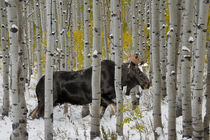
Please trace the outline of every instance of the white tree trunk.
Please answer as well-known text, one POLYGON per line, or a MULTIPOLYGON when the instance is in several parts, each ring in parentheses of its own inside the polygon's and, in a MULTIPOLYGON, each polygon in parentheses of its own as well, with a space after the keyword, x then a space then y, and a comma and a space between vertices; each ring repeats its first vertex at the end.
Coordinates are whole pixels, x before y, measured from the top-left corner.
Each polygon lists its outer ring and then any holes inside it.
POLYGON ((12 109, 11 111, 13 123, 11 124, 14 126, 13 129, 11 136, 11 139, 20 138, 21 134, 19 128, 19 127, 20 109, 18 99, 17 89, 16 85, 17 81, 16 77, 17 65, 17 59, 18 45, 18 41, 17 39, 18 35, 17 18, 17 10, 15 0, 8 0, 6 5, 7 5, 8 22, 8 26, 10 43, 11 52, 11 56, 12 74, 12 84, 11 88, 12 87, 11 91, 12 91, 11 97, 12 101, 12 109), (8 6, 9 5, 11 6, 8 6), (15 137, 16 136, 18 137, 15 137))
POLYGON ((182 115, 182 100, 181 83, 181 76, 182 78, 181 71, 181 56, 182 58, 181 51, 182 41, 181 39, 183 31, 182 25, 183 21, 183 15, 182 17, 183 12, 182 12, 184 8, 183 9, 184 1, 180 0, 178 0, 177 9, 178 7, 177 19, 178 23, 177 21, 177 38, 178 36, 176 43, 179 43, 176 46, 178 47, 177 58, 177 88, 176 105, 176 117, 178 117, 182 115))
MULTIPOLYGON (((158 127, 162 128, 161 115, 161 94, 160 96, 161 90, 161 86, 160 81, 161 83, 160 70, 160 60, 159 35, 160 30, 159 27, 159 9, 160 2, 155 0, 152 0, 152 62, 153 80, 153 111, 154 125, 154 129, 155 131, 158 127)), ((154 132, 155 136, 155 139, 159 138, 157 132, 154 132)))
POLYGON ((92 74, 92 100, 91 119, 91 126, 90 135, 91 139, 95 139, 94 138, 99 136, 100 134, 100 112, 101 94, 101 87, 100 83, 101 79, 101 69, 100 54, 101 56, 100 47, 100 34, 101 36, 100 29, 100 1, 98 0, 93 0, 93 55, 92 74))
POLYGON ((139 43, 138 47, 139 47, 140 58, 142 61, 145 57, 145 50, 144 45, 145 47, 144 33, 145 35, 144 28, 144 12, 145 0, 140 0, 139 3, 139 9, 138 7, 139 11, 138 9, 140 23, 139 26, 139 32, 138 34, 139 38, 138 45, 139 43))
POLYGON ((20 117, 19 122, 20 126, 21 138, 22 140, 26 140, 28 139, 27 124, 27 111, 25 97, 25 84, 26 80, 24 58, 25 55, 24 54, 26 48, 25 44, 25 38, 24 40, 25 34, 24 25, 25 25, 24 21, 23 10, 23 1, 16 1, 17 9, 17 15, 18 22, 17 20, 18 26, 18 64, 16 74, 17 84, 16 82, 18 98, 20 110, 20 117))
MULTIPOLYGON (((207 75, 206 84, 207 84, 205 96, 206 98, 206 113, 204 117, 204 140, 209 140, 210 135, 209 134, 210 116, 210 61, 208 61, 208 66, 207 75)), ((210 60, 210 41, 209 39, 207 44, 208 54, 208 60, 210 60)), ((210 33, 208 33, 208 36, 210 36, 210 33)))
POLYGON ((26 117, 27 112, 24 94, 25 87, 25 80, 23 66, 23 55, 24 57, 23 51, 25 43, 23 39, 24 35, 23 23, 23 19, 22 14, 23 14, 22 10, 22 4, 24 4, 20 1, 17 1, 9 0, 6 5, 8 6, 7 9, 8 13, 9 31, 11 52, 12 64, 12 118, 13 122, 12 127, 13 125, 13 130, 10 139, 14 140, 19 139, 17 140, 21 139, 25 140, 28 139, 28 135, 26 127, 27 120, 26 117))
POLYGON ((195 140, 199 140, 204 138, 203 135, 203 131, 202 112, 202 103, 203 95, 202 97, 203 89, 203 82, 204 66, 205 60, 204 62, 205 57, 206 43, 206 37, 207 29, 208 17, 209 1, 204 0, 200 0, 199 14, 197 32, 197 39, 195 57, 195 70, 193 76, 194 74, 194 80, 193 86, 194 84, 192 103, 192 119, 193 137, 191 137, 195 140))
POLYGON ((49 0, 46 1, 47 11, 47 43, 46 60, 46 64, 45 69, 46 73, 45 78, 45 110, 44 114, 45 122, 45 139, 48 140, 52 140, 53 138, 53 56, 54 52, 53 51, 54 47, 55 33, 55 22, 53 22, 55 14, 55 10, 53 4, 54 2, 53 2, 49 0))
POLYGON ((177 28, 176 30, 177 22, 177 12, 176 8, 177 0, 169 0, 168 4, 169 6, 170 27, 169 29, 168 36, 168 58, 167 77, 167 86, 168 104, 168 140, 176 140, 176 110, 175 112, 176 104, 176 34, 177 28))
POLYGON ((191 89, 190 85, 191 81, 190 75, 191 77, 190 71, 191 55, 190 57, 191 47, 192 44, 189 42, 188 41, 190 37, 192 34, 192 30, 193 8, 193 0, 186 0, 185 3, 185 8, 183 16, 183 31, 182 42, 183 40, 182 47, 182 61, 181 59, 182 65, 181 71, 182 75, 181 82, 182 88, 181 90, 183 95, 182 98, 182 102, 183 126, 183 137, 185 137, 190 138, 192 135, 192 120, 191 111, 192 113, 191 104, 191 89))
POLYGON ((9 93, 9 61, 9 57, 8 36, 7 32, 8 32, 7 28, 8 24, 7 21, 6 8, 5 1, 0 1, 0 19, 1 25, 0 23, 1 29, 1 43, 3 59, 2 58, 3 74, 3 94, 4 92, 3 99, 3 110, 2 115, 4 116, 8 116, 9 108, 10 104, 9 93))
POLYGON ((104 31, 104 41, 105 55, 105 59, 109 59, 109 50, 108 46, 107 33, 107 6, 105 5, 107 5, 106 1, 102 0, 103 15, 103 22, 102 20, 103 24, 104 29, 103 27, 104 31))
POLYGON ((109 34, 110 40, 110 45, 111 59, 113 61, 115 61, 115 56, 114 41, 114 23, 113 19, 114 15, 113 10, 114 12, 113 4, 114 6, 114 0, 110 0, 109 6, 110 4, 110 27, 109 25, 110 29, 110 36, 109 34))
POLYGON ((122 52, 121 36, 121 21, 120 23, 121 15, 121 5, 120 0, 114 0, 113 7, 114 11, 113 11, 115 16, 113 17, 114 23, 114 33, 115 31, 114 38, 115 56, 115 91, 116 95, 117 111, 116 131, 119 136, 123 136, 123 129, 122 125, 123 119, 123 111, 122 113, 123 105, 122 87, 121 83, 122 67, 122 55, 121 50, 122 52))
POLYGON ((160 3, 160 60, 161 76, 161 95, 163 99, 166 95, 166 60, 167 62, 166 58, 167 52, 166 44, 165 29, 166 25, 165 20, 165 0, 161 0, 160 3))
POLYGON ((70 20, 69 32, 70 38, 69 36, 70 40, 70 71, 73 70, 74 53, 73 50, 74 52, 73 47, 74 49, 73 36, 74 24, 73 20, 74 22, 73 18, 74 20, 74 9, 73 11, 74 7, 74 4, 73 6, 74 1, 71 2, 73 3, 69 3, 69 7, 68 5, 70 12, 69 19, 70 17, 69 22, 70 20))
MULTIPOLYGON (((137 15, 137 11, 138 7, 137 0, 132 0, 131 3, 132 19, 132 55, 136 55, 137 54, 139 55, 138 37, 138 28, 137 15)), ((132 109, 135 109, 137 105, 138 102, 136 96, 138 86, 134 87, 131 91, 130 96, 131 94, 132 109)))
MULTIPOLYGON (((89 26, 90 22, 89 17, 90 17, 89 0, 84 0, 84 67, 85 69, 89 67, 90 67, 91 63, 90 62, 90 31, 89 26)), ((82 117, 84 117, 88 115, 89 115, 89 105, 85 105, 84 107, 83 105, 82 112, 82 117)))
POLYGON ((37 54, 38 70, 38 81, 42 76, 42 51, 41 47, 42 49, 41 36, 41 22, 40 13, 39 4, 39 0, 34 0, 34 7, 35 19, 36 35, 36 46, 37 54))
POLYGON ((26 17, 27 21, 26 19, 27 23, 27 30, 28 28, 27 33, 27 44, 28 48, 27 46, 28 52, 28 65, 29 67, 27 79, 28 79, 28 85, 30 85, 31 78, 32 72, 32 51, 31 51, 33 47, 32 42, 33 38, 32 40, 33 35, 31 34, 33 34, 33 30, 28 30, 31 29, 32 23, 31 9, 32 5, 32 1, 29 1, 28 5, 26 6, 27 14, 26 13, 27 19, 26 17))

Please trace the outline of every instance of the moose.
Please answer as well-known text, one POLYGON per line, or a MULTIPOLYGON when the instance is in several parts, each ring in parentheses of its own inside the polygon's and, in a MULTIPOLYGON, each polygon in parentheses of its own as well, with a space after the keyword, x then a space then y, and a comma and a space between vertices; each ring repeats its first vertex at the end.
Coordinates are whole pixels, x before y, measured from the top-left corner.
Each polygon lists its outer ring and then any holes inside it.
MULTIPOLYGON (((88 104, 92 102, 91 84, 92 72, 92 66, 84 70, 74 71, 57 71, 53 73, 53 107, 59 104, 68 103, 75 105, 84 105, 88 104)), ((135 59, 133 62, 131 56, 131 63, 123 63, 122 68, 122 86, 127 86, 126 95, 129 95, 132 88, 137 85, 140 85, 142 89, 148 89, 150 85, 150 81, 147 77, 139 68, 142 62, 135 59)), ((101 107, 106 108, 109 104, 114 104, 113 99, 116 98, 115 92, 114 79, 115 63, 110 60, 103 60, 101 63, 101 107)), ((36 87, 36 93, 38 100, 38 106, 30 113, 31 119, 39 118, 44 116, 44 102, 45 102, 44 98, 45 80, 45 75, 39 81, 36 87)))

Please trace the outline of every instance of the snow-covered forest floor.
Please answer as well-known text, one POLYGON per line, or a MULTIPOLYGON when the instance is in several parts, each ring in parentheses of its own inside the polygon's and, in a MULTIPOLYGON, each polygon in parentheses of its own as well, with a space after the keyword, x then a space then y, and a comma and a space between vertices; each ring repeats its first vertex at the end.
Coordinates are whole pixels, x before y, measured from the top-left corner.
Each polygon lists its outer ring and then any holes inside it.
MULTIPOLYGON (((81 117, 81 106, 77 106, 69 105, 68 115, 63 115, 63 105, 54 108, 54 140, 84 140, 89 139, 90 127, 90 119, 91 121, 90 115, 84 118, 81 117)), ((140 110, 143 116, 143 118, 132 119, 130 122, 124 124, 124 140, 154 140, 152 129, 153 129, 152 106, 152 92, 150 87, 150 90, 144 92, 140 99, 140 110), (135 124, 139 124, 145 128, 140 131, 136 129, 131 127, 137 125, 135 124)), ((114 116, 110 117, 109 112, 110 111, 106 111, 103 118, 101 120, 101 130, 103 130, 101 137, 101 139, 107 139, 106 137, 111 140, 116 137, 115 129, 116 121, 116 117, 114 116)), ((38 119, 32 120, 28 119, 28 126, 27 126, 29 134, 29 140, 36 140, 40 139, 40 140, 44 139, 44 119, 38 119)), ((35 92, 36 82, 37 84, 36 76, 32 76, 31 85, 27 88, 25 93, 28 111, 28 114, 36 107, 37 103, 35 92)), ((3 117, 5 118, 0 117, 0 140, 9 140, 10 135, 12 131, 12 124, 11 117, 3 117)), ((167 126, 168 114, 167 116, 168 108, 166 100, 165 98, 162 102, 162 114, 163 130, 162 134, 162 130, 158 130, 160 133, 162 140, 167 139, 167 126)), ((177 131, 178 139, 181 139, 182 127, 182 119, 180 116, 177 120, 177 131)), ((124 113, 124 118, 133 118, 131 109, 127 109, 124 113)), ((3 95, 3 91, 0 87, 0 114, 2 113, 3 95)), ((127 105, 130 104, 130 97, 125 97, 124 99, 127 105)), ((0 72, 0 79, 2 79, 2 72, 0 72)), ((2 81, 0 81, 0 85, 2 85, 2 81)))

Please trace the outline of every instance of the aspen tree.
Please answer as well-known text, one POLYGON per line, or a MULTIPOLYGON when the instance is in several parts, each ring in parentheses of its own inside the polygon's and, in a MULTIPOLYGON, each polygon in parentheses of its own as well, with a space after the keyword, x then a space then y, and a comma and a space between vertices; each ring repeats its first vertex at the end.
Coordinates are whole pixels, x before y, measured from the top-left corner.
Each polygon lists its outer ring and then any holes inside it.
POLYGON ((189 40, 192 34, 192 29, 193 9, 193 5, 194 1, 192 0, 186 0, 185 3, 185 8, 183 16, 183 24, 182 49, 181 48, 182 54, 182 58, 181 63, 182 61, 181 72, 182 76, 181 81, 182 89, 181 87, 182 97, 182 106, 183 124, 183 137, 187 137, 188 138, 192 137, 192 117, 191 112, 192 114, 191 101, 191 89, 190 85, 191 81, 190 74, 190 68, 191 58, 190 54, 191 50, 191 43, 189 40))
POLYGON ((122 113, 123 105, 122 87, 121 83, 122 71, 122 57, 121 34, 121 21, 120 23, 121 15, 121 5, 120 0, 114 0, 113 7, 114 11, 113 11, 115 16, 113 17, 114 27, 114 33, 115 31, 114 38, 115 56, 115 91, 116 95, 117 109, 117 118, 116 129, 117 133, 119 136, 123 136, 123 129, 122 125, 123 119, 123 111, 122 113))
POLYGON ((114 12, 113 4, 114 6, 114 0, 110 0, 110 5, 109 3, 110 7, 110 24, 109 29, 110 27, 109 31, 110 29, 110 36, 109 34, 110 40, 110 45, 111 59, 113 62, 115 60, 115 56, 114 43, 114 20, 113 22, 114 18, 113 20, 114 15, 113 10, 114 12))
POLYGON ((55 3, 51 0, 47 0, 46 2, 47 18, 47 43, 46 60, 46 64, 45 69, 46 73, 45 78, 45 108, 44 112, 45 124, 45 139, 48 140, 52 140, 53 138, 53 59, 54 53, 53 51, 55 43, 54 41, 55 39, 55 22, 52 20, 54 20, 55 12, 55 7, 53 4, 55 3))
MULTIPOLYGON (((90 67, 91 63, 90 62, 90 31, 89 27, 90 21, 89 16, 90 18, 90 13, 89 0, 84 0, 84 67, 85 69, 89 67, 90 67)), ((89 105, 85 105, 84 107, 83 105, 82 112, 82 117, 84 117, 88 115, 89 113, 89 105)))
MULTIPOLYGON (((203 82, 204 66, 205 60, 204 62, 205 56, 206 44, 206 40, 207 28, 208 18, 209 0, 200 0, 199 15, 198 19, 197 34, 196 46, 195 55, 195 70, 193 76, 194 74, 194 80, 193 86, 194 84, 192 103, 192 127, 193 133, 192 138, 195 140, 199 140, 204 138, 203 132, 202 111, 202 101, 203 95, 202 97, 203 89, 203 82)), ((189 41, 191 41, 190 39, 189 37, 189 41)))
POLYGON ((3 110, 2 115, 4 116, 8 116, 9 108, 10 104, 9 93, 9 51, 8 36, 7 31, 8 33, 7 26, 8 26, 7 19, 7 13, 6 8, 5 1, 0 1, 0 19, 1 25, 0 23, 1 29, 1 43, 2 51, 3 59, 2 57, 3 75, 3 94, 4 92, 3 99, 3 110))
POLYGON ((176 8, 177 0, 169 0, 168 4, 169 6, 170 27, 169 29, 168 36, 168 57, 167 76, 167 86, 168 104, 168 126, 168 139, 171 140, 176 140, 176 117, 175 113, 176 113, 175 109, 176 103, 176 45, 176 34, 177 28, 176 30, 177 22, 177 12, 176 8))
POLYGON ((35 54, 37 54, 38 70, 38 81, 42 76, 42 51, 41 46, 42 48, 41 39, 41 22, 40 13, 39 4, 39 0, 34 0, 34 5, 35 19, 36 35, 36 47, 37 53, 35 54))
MULTIPOLYGON (((132 18, 132 55, 137 55, 135 54, 139 55, 138 37, 138 29, 137 14, 138 5, 137 4, 137 0, 132 0, 131 2, 132 18)), ((131 97, 132 105, 132 109, 135 109, 137 105, 138 102, 137 101, 136 95, 138 88, 138 86, 137 86, 133 88, 130 93, 131 97)))
MULTIPOLYGON (((209 134, 209 130, 210 114, 210 61, 209 61, 208 61, 207 77, 206 81, 207 87, 205 95, 206 99, 206 113, 204 117, 204 140, 208 140, 210 136, 209 134)), ((207 56, 208 60, 209 60, 210 60, 210 40, 208 40, 207 46, 208 54, 207 56)), ((207 36, 208 36, 209 38, 210 34, 209 32, 207 36)))
POLYGON ((166 58, 167 52, 166 45, 165 28, 166 28, 165 17, 165 0, 161 0, 160 3, 160 60, 161 76, 161 94, 162 98, 166 96, 166 64, 167 62, 166 58))
POLYGON ((176 46, 178 47, 177 52, 177 62, 176 66, 177 72, 177 88, 176 105, 176 117, 180 117, 178 116, 182 115, 182 100, 181 83, 181 76, 182 78, 181 71, 181 59, 182 55, 181 54, 182 43, 181 36, 182 38, 182 33, 183 29, 182 31, 183 15, 182 17, 184 7, 183 6, 185 1, 181 0, 178 0, 177 5, 177 10, 178 8, 177 15, 177 37, 176 44, 177 44, 176 46))
MULTIPOLYGON (((158 128, 162 128, 161 115, 161 99, 160 92, 161 94, 160 73, 160 67, 159 63, 160 63, 159 38, 159 31, 160 33, 159 24, 159 11, 160 1, 154 0, 152 0, 152 6, 151 4, 152 12, 152 62, 153 80, 153 110, 154 126, 154 130, 156 130, 158 128)), ((155 136, 155 139, 159 138, 158 137, 158 135, 156 131, 154 132, 155 136)))
POLYGON ((99 136, 100 134, 100 111, 101 93, 101 87, 100 83, 101 79, 101 63, 100 56, 101 58, 100 45, 100 34, 101 36, 100 27, 100 0, 93 0, 93 48, 92 61, 93 59, 92 68, 92 97, 91 116, 91 126, 90 135, 91 139, 95 139, 94 138, 99 136))

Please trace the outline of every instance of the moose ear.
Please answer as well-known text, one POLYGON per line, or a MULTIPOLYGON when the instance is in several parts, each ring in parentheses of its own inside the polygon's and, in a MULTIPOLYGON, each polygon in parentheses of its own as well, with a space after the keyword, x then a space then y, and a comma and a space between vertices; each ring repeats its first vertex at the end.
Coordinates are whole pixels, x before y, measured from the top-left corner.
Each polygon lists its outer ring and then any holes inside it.
POLYGON ((130 61, 134 64, 137 65, 142 64, 140 65, 144 64, 144 60, 140 60, 140 56, 138 55, 135 56, 133 55, 129 57, 130 61))

